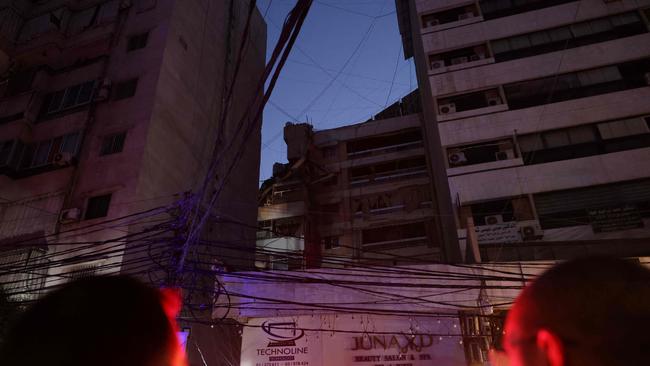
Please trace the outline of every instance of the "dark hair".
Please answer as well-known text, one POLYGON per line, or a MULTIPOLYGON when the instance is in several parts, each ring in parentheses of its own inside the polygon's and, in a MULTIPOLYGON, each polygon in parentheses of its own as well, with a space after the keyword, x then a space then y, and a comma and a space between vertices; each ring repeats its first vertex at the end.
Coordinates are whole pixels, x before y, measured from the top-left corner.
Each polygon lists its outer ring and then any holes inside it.
POLYGON ((606 257, 587 257, 562 263, 545 272, 523 291, 521 298, 526 326, 536 329, 544 327, 554 332, 577 352, 590 352, 604 365, 641 365, 650 362, 650 284, 650 270, 633 261, 606 257))
POLYGON ((175 333, 162 305, 159 291, 127 276, 86 278, 67 284, 38 301, 21 316, 9 332, 0 352, 0 365, 97 366, 111 365, 130 366, 160 365, 175 340, 175 333))

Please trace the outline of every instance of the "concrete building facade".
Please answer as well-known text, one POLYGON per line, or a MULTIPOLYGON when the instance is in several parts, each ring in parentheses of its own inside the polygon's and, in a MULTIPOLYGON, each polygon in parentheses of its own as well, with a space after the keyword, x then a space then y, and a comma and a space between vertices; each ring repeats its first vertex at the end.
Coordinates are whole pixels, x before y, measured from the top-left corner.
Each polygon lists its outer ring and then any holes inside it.
MULTIPOLYGON (((0 58, 2 78, 0 104, 0 239, 10 247, 30 245, 30 249, 11 250, 1 257, 6 268, 14 268, 20 262, 57 261, 56 267, 39 266, 39 274, 14 274, 13 280, 2 279, 14 288, 24 288, 26 297, 38 296, 40 288, 88 274, 125 272, 141 274, 147 266, 141 245, 131 249, 129 238, 156 222, 171 218, 165 209, 127 220, 121 219, 158 207, 167 207, 197 188, 215 154, 224 155, 223 160, 234 159, 234 153, 221 151, 234 138, 237 124, 260 94, 257 90, 264 66, 267 28, 257 8, 253 11, 245 56, 235 85, 233 103, 224 106, 225 94, 232 78, 249 8, 248 1, 191 1, 156 0, 2 1, 0 9, 0 58), (224 123, 219 122, 226 108, 229 113, 224 123)), ((248 224, 255 225, 260 136, 259 127, 251 138, 234 174, 227 176, 225 166, 216 172, 215 187, 226 180, 224 191, 214 210, 248 224)), ((241 226, 211 224, 212 239, 237 242, 253 251, 255 231, 241 226)), ((252 254, 240 257, 233 265, 252 265, 252 254)))
POLYGON ((484 260, 560 259, 580 254, 608 252, 623 256, 643 255, 647 251, 650 234, 650 105, 650 2, 589 0, 575 1, 472 1, 396 0, 406 56, 415 58, 428 138, 440 142, 439 150, 431 150, 444 167, 438 173, 447 177, 455 209, 459 238, 467 237, 467 227, 473 223, 484 260))
POLYGON ((332 129, 315 131, 311 125, 287 123, 284 130, 289 164, 275 164, 273 177, 262 185, 260 195, 258 243, 258 267, 270 269, 291 269, 307 267, 340 267, 373 262, 396 264, 441 262, 449 256, 442 239, 442 232, 425 151, 420 119, 419 94, 415 91, 366 122, 332 129))

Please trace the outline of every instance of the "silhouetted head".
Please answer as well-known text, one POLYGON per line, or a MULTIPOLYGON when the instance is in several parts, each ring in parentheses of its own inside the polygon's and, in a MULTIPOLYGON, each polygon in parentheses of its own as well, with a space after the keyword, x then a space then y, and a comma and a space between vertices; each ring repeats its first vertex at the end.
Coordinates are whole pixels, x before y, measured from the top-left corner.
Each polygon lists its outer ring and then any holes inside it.
POLYGON ((578 259, 562 263, 544 273, 522 291, 508 315, 503 341, 511 366, 524 366, 547 365, 552 366, 647 365, 650 358, 650 270, 630 261, 620 259, 599 257, 578 259))
POLYGON ((132 278, 118 276, 114 277, 94 277, 82 279, 65 285, 38 301, 19 318, 10 331, 0 353, 0 365, 46 366, 179 366, 184 364, 183 357, 177 338, 174 317, 180 305, 178 298, 145 285, 132 278))

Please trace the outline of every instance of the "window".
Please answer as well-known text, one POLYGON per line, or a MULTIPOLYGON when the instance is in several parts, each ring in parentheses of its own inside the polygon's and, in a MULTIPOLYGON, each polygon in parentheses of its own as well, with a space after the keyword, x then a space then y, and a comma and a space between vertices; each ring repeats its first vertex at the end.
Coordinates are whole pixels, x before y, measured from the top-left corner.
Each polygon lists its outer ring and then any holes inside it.
POLYGON ((89 81, 84 83, 75 85, 49 94, 45 96, 43 105, 45 114, 52 114, 77 107, 87 104, 91 101, 95 85, 95 81, 89 81))
POLYGON ((481 60, 490 56, 486 45, 482 44, 476 46, 463 48, 439 54, 429 55, 429 69, 434 70, 449 66, 462 64, 481 60))
POLYGON ((113 96, 113 100, 119 100, 131 97, 135 95, 138 82, 138 78, 134 78, 124 82, 116 84, 113 96))
POLYGON ((455 8, 435 13, 423 15, 422 18, 422 24, 423 28, 434 27, 443 24, 451 23, 459 21, 476 17, 478 14, 478 10, 474 4, 471 5, 455 8))
POLYGON ((611 184, 537 194, 533 196, 542 229, 549 229, 591 224, 595 230, 616 231, 642 226, 641 219, 650 217, 650 180, 642 180, 622 182, 611 184))
POLYGON ((422 146, 422 135, 420 129, 411 129, 394 133, 354 140, 347 142, 346 147, 349 158, 357 158, 363 156, 377 155, 384 154, 388 152, 404 150, 422 146))
POLYGON ((338 148, 335 144, 335 146, 327 146, 322 148, 322 155, 324 159, 332 159, 337 157, 337 152, 338 148))
POLYGON ((506 140, 491 141, 478 144, 460 146, 447 149, 449 167, 453 167, 476 164, 484 163, 503 160, 507 160, 516 158, 516 153, 512 139, 504 139, 506 140))
POLYGON ((122 132, 104 137, 102 143, 100 155, 107 155, 122 152, 126 136, 126 132, 122 132))
POLYGON ((625 119, 580 126, 569 128, 519 136, 518 141, 526 165, 578 158, 639 148, 650 147, 650 127, 647 117, 636 117, 625 119))
POLYGON ((20 144, 20 146, 14 150, 14 159, 20 158, 20 169, 29 169, 49 165, 53 163, 56 155, 59 153, 68 153, 73 156, 77 153, 78 147, 80 140, 80 132, 74 132, 69 134, 27 145, 20 144))
POLYGON ((127 43, 127 52, 133 51, 135 50, 144 48, 147 44, 148 40, 149 32, 139 34, 135 35, 129 37, 127 43))
POLYGON ((503 104, 499 89, 492 89, 471 93, 458 95, 446 98, 438 99, 438 114, 441 115, 451 114, 459 112, 495 106, 503 104))
POLYGON ((487 20, 517 14, 534 10, 553 6, 574 1, 575 0, 481 0, 479 3, 483 16, 487 20))
POLYGON ((106 194, 104 195, 96 196, 89 198, 87 203, 85 215, 86 220, 103 217, 107 216, 111 200, 112 194, 106 194))
POLYGON ((426 160, 424 156, 392 161, 373 165, 349 168, 350 185, 376 183, 393 180, 408 179, 427 174, 426 160))
POLYGON ((324 249, 328 250, 338 248, 340 247, 339 242, 339 237, 337 236, 326 236, 321 239, 322 246, 323 244, 324 249))
POLYGON ((519 82, 505 85, 504 90, 510 109, 517 109, 597 95, 635 88, 646 86, 645 74, 650 70, 650 58, 593 69, 519 82))
POLYGON ((422 222, 397 225, 375 228, 367 229, 362 230, 362 244, 365 246, 371 246, 376 249, 390 249, 402 246, 407 246, 416 245, 427 241, 427 224, 422 222))
POLYGON ((492 225, 512 221, 516 221, 512 201, 508 199, 509 200, 497 200, 474 204, 470 206, 475 225, 479 226, 484 225, 492 225))

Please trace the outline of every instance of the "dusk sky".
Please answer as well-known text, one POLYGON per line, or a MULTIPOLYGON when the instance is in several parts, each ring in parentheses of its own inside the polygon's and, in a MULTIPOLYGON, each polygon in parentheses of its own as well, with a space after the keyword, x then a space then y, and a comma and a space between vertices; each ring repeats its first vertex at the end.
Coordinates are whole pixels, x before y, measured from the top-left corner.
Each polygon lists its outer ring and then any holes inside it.
MULTIPOLYGON (((290 56, 282 72, 271 98, 264 111, 262 134, 262 154, 260 170, 260 180, 270 178, 273 162, 286 162, 286 146, 283 140, 282 128, 287 121, 311 122, 316 130, 325 129, 362 122, 414 89, 417 85, 412 59, 404 60, 393 0, 315 0, 290 56)), ((267 53, 271 51, 276 43, 280 27, 287 14, 295 4, 295 0, 260 0, 257 5, 266 19, 268 31, 267 53)))

